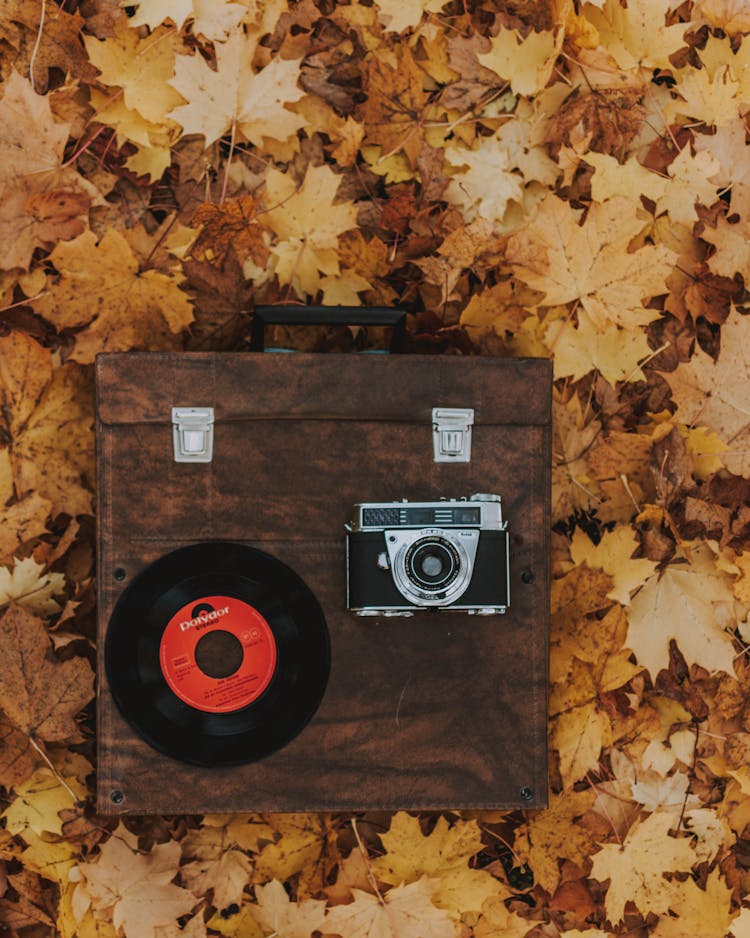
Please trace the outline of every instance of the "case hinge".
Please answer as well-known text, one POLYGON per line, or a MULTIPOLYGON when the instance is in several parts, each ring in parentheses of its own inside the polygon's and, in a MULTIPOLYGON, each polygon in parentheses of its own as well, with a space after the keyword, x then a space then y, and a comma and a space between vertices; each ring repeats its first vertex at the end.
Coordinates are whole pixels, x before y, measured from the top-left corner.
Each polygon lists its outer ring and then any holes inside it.
POLYGON ((214 409, 210 407, 172 407, 174 454, 175 462, 211 462, 213 449, 213 437, 214 409))
POLYGON ((433 408, 432 414, 433 430, 434 462, 469 462, 471 457, 471 432, 474 420, 474 410, 470 408, 433 408))

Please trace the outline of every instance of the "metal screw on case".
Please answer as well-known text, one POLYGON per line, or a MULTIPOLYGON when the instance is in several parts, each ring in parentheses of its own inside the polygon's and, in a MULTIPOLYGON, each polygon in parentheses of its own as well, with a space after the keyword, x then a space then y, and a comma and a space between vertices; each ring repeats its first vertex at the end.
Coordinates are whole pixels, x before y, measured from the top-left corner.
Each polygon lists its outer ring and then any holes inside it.
POLYGON ((111 792, 110 797, 111 801, 115 804, 120 804, 124 801, 125 797, 123 791, 116 789, 111 792))
POLYGON ((534 796, 533 788, 528 787, 523 787, 520 792, 520 795, 523 800, 527 802, 533 800, 534 796))
POLYGON ((116 581, 123 581, 126 577, 126 572, 124 568, 118 567, 113 572, 113 576, 116 581))
POLYGON ((529 584, 533 582, 535 577, 533 571, 529 570, 524 570, 521 575, 522 583, 529 584))

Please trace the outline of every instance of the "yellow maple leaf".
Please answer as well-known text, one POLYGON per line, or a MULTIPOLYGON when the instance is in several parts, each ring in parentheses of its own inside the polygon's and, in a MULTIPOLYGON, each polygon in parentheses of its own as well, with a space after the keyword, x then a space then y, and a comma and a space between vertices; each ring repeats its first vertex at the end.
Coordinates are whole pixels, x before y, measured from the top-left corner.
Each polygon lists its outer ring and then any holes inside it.
POLYGON ((668 0, 630 0, 626 9, 618 0, 607 0, 600 11, 591 2, 584 8, 584 14, 598 31, 601 46, 612 56, 621 69, 654 68, 670 68, 670 56, 684 45, 684 34, 688 24, 678 23, 668 26, 664 22, 673 4, 668 0))
POLYGON ((560 861, 566 859, 578 864, 583 864, 594 846, 594 836, 580 820, 595 804, 595 791, 589 788, 582 791, 570 790, 551 795, 549 806, 546 810, 535 813, 516 829, 513 848, 521 861, 529 865, 533 871, 535 881, 552 895, 560 882, 560 861))
POLYGON ((276 261, 275 269, 280 281, 297 285, 303 293, 315 294, 320 285, 320 272, 332 276, 340 274, 336 250, 339 234, 356 227, 356 206, 351 202, 334 202, 341 179, 326 165, 309 167, 301 184, 297 186, 291 176, 272 169, 267 172, 265 199, 267 210, 258 217, 275 232, 279 240, 270 250, 276 261))
POLYGON ((675 821, 672 812, 657 812, 638 823, 631 829, 622 845, 606 844, 594 855, 591 876, 601 882, 610 880, 605 901, 607 919, 616 925, 623 919, 626 902, 632 901, 644 915, 649 912, 664 913, 672 907, 679 908, 680 891, 676 881, 667 881, 662 874, 666 872, 689 872, 697 859, 689 838, 668 836, 675 821))
POLYGON ((474 926, 473 931, 474 938, 515 938, 522 938, 529 933, 533 923, 517 915, 506 907, 505 903, 499 899, 491 899, 484 904, 481 915, 474 926))
POLYGON ((672 396, 677 406, 676 419, 689 427, 700 426, 716 434, 729 447, 722 455, 722 460, 730 472, 750 478, 750 341, 750 317, 740 315, 734 308, 721 329, 721 349, 716 362, 697 345, 690 360, 679 365, 677 369, 664 375, 672 390, 672 396))
POLYGON ((142 270, 125 238, 116 230, 110 228, 98 242, 93 232, 87 232, 73 241, 59 244, 49 256, 59 274, 49 282, 47 293, 39 301, 39 312, 60 328, 84 328, 77 333, 71 359, 84 363, 92 362, 97 352, 127 350, 148 347, 152 349, 176 347, 175 335, 188 327, 194 318, 192 304, 186 293, 180 290, 175 278, 154 270, 142 270))
POLYGON ((70 124, 61 123, 53 119, 49 96, 37 94, 28 80, 12 70, 3 85, 3 96, 0 101, 0 188, 20 176, 50 170, 57 169, 60 165, 70 130, 70 124))
POLYGON ((45 832, 62 836, 62 822, 59 816, 61 810, 74 808, 76 801, 86 799, 86 789, 75 776, 63 776, 65 783, 48 768, 42 767, 34 772, 29 779, 13 787, 14 799, 2 815, 6 822, 7 830, 13 834, 23 835, 27 829, 40 836, 45 832))
POLYGON ((175 31, 160 27, 146 37, 141 37, 137 30, 129 28, 129 21, 125 16, 116 21, 115 36, 101 40, 84 34, 83 38, 90 61, 99 69, 104 85, 122 87, 122 96, 125 106, 140 113, 146 120, 155 124, 165 124, 168 112, 180 103, 180 95, 167 83, 174 73, 176 50, 182 45, 175 31))
POLYGON ((579 223, 581 213, 551 193, 542 201, 531 221, 508 239, 507 256, 517 276, 531 287, 543 293, 545 305, 554 306, 578 300, 596 327, 602 329, 610 322, 630 329, 654 319, 654 311, 643 310, 643 300, 666 292, 665 279, 672 267, 674 254, 662 245, 647 245, 631 252, 628 245, 645 227, 636 204, 622 196, 592 205, 584 224, 579 223))
POLYGON ((427 876, 432 882, 431 893, 434 904, 456 919, 465 911, 472 910, 478 911, 489 897, 509 895, 506 887, 488 872, 469 868, 469 860, 482 849, 481 834, 475 821, 457 821, 452 827, 442 815, 428 836, 422 834, 418 818, 401 811, 393 816, 389 830, 381 836, 386 853, 371 862, 373 872, 380 881, 395 885, 402 883, 415 883, 427 876))
POLYGON ((591 182, 591 192, 594 202, 602 202, 616 196, 635 198, 642 195, 655 202, 663 194, 666 184, 665 177, 641 165, 635 157, 631 157, 622 164, 611 155, 591 151, 584 153, 583 160, 595 169, 591 182))
POLYGON ((230 0, 180 0, 136 0, 131 4, 136 10, 128 22, 128 26, 132 28, 146 24, 152 31, 169 18, 180 31, 188 19, 192 19, 194 33, 210 40, 223 41, 239 24, 247 11, 247 6, 230 0))
POLYGON ((724 671, 731 675, 736 654, 733 646, 731 632, 737 620, 734 596, 729 577, 718 570, 708 547, 702 544, 690 549, 690 562, 673 562, 659 575, 652 576, 631 602, 627 611, 629 626, 626 643, 634 652, 639 663, 648 669, 654 681, 661 669, 669 667, 669 642, 674 639, 689 665, 695 663, 710 671, 724 671))
MULTIPOLYGON (((577 381, 593 370, 598 371, 607 382, 613 386, 619 381, 642 381, 645 377, 640 365, 651 353, 646 333, 639 325, 623 327, 613 323, 596 324, 586 312, 579 312, 577 326, 569 318, 553 321, 547 325, 544 331, 544 341, 553 357, 554 378, 571 377, 577 381)), ((659 311, 634 310, 636 321, 659 318, 659 311)))
POLYGON ((589 772, 597 769, 602 749, 612 743, 612 732, 608 716, 600 710, 595 700, 562 712, 555 718, 551 736, 552 745, 559 751, 560 773, 565 790, 569 789, 589 772))
POLYGON ((204 826, 188 833, 181 843, 184 858, 189 861, 181 864, 181 877, 185 886, 198 896, 204 896, 209 890, 213 890, 213 905, 220 910, 235 904, 241 905, 243 890, 250 880, 251 864, 249 857, 243 852, 233 848, 231 838, 225 827, 204 826))
POLYGON ((323 931, 347 938, 423 938, 428 935, 432 938, 455 938, 455 926, 445 912, 435 907, 431 901, 429 880, 423 879, 417 882, 394 887, 382 897, 353 889, 354 902, 335 907, 326 914, 323 931))
POLYGON ((613 530, 604 532, 599 543, 595 545, 580 528, 576 528, 571 543, 571 557, 575 564, 585 563, 590 567, 603 570, 613 578, 613 587, 607 596, 625 605, 629 603, 632 592, 641 586, 655 571, 657 564, 645 558, 633 559, 634 552, 641 546, 632 525, 619 525, 613 530))
POLYGON ((44 616, 53 615, 61 610, 61 606, 52 598, 55 594, 59 594, 65 589, 65 578, 63 574, 44 572, 44 564, 37 563, 32 556, 20 560, 15 558, 13 568, 0 566, 0 608, 12 601, 34 615, 44 616))
POLYGON ((284 882, 296 874, 301 873, 298 885, 298 898, 304 898, 311 892, 318 892, 325 881, 329 867, 335 864, 336 850, 331 848, 335 837, 328 816, 315 814, 287 814, 267 817, 272 826, 277 839, 265 845, 255 859, 253 874, 253 883, 261 883, 274 879, 284 882))
POLYGON ((685 147, 671 163, 668 170, 670 179, 665 186, 664 192, 656 201, 657 212, 667 211, 672 221, 692 226, 697 220, 696 204, 708 206, 712 205, 718 198, 716 185, 709 181, 720 169, 718 161, 708 152, 700 152, 694 156, 689 152, 689 147, 685 147))
POLYGON ((479 139, 478 146, 471 150, 458 146, 446 148, 446 158, 453 171, 446 195, 449 201, 462 207, 464 218, 469 222, 476 218, 496 223, 502 222, 509 201, 522 199, 523 177, 513 170, 507 149, 497 136, 479 139))
POLYGON ((698 70, 694 68, 683 69, 677 72, 677 87, 681 100, 675 99, 669 109, 668 118, 673 114, 683 116, 710 126, 720 127, 729 125, 739 117, 741 86, 732 76, 728 65, 715 69, 712 76, 706 68, 698 70))
POLYGON ((697 0, 693 9, 693 15, 696 19, 702 15, 711 27, 722 29, 730 35, 750 33, 750 10, 744 0, 697 0))
POLYGON ((251 908, 256 919, 266 932, 289 938, 309 938, 312 932, 322 929, 325 916, 326 901, 310 898, 297 902, 292 902, 282 884, 276 879, 265 885, 256 885, 254 890, 256 898, 257 906, 251 908))
POLYGON ((523 40, 515 30, 502 27, 496 37, 490 37, 491 50, 487 53, 477 56, 481 64, 509 82, 514 93, 520 95, 534 95, 543 89, 548 83, 558 55, 561 50, 565 34, 563 30, 553 31, 530 32, 523 40))
POLYGON ((188 102, 173 109, 169 115, 181 125, 186 133, 203 134, 207 147, 235 126, 252 143, 262 145, 264 137, 284 142, 306 124, 305 118, 285 106, 299 100, 306 94, 298 85, 301 60, 275 58, 257 72, 253 69, 252 62, 258 38, 236 30, 227 41, 216 45, 217 70, 211 69, 201 55, 177 55, 175 62, 175 73, 169 84, 188 102))
POLYGON ((99 855, 94 862, 81 863, 70 871, 69 878, 78 884, 73 899, 73 911, 77 918, 82 918, 90 907, 98 917, 111 920, 118 931, 123 929, 125 934, 154 938, 156 926, 170 924, 174 919, 191 911, 198 901, 190 891, 171 883, 177 874, 180 858, 180 845, 174 841, 154 845, 149 852, 137 849, 137 840, 121 825, 100 848, 99 855))
POLYGON ((405 29, 416 26, 421 20, 424 12, 439 12, 448 0, 379 0, 376 4, 379 18, 388 32, 402 33, 405 29))
MULTIPOLYGON (((12 489, 18 497, 32 491, 52 503, 52 515, 62 511, 74 515, 91 512, 92 505, 90 484, 94 476, 93 439, 93 398, 90 376, 72 362, 52 371, 51 353, 24 333, 12 332, 0 339, 0 425, 12 440, 12 449, 0 451, 0 469, 4 452, 8 454, 7 470, 12 489)), ((13 491, 4 491, 4 499, 9 498, 13 491)))

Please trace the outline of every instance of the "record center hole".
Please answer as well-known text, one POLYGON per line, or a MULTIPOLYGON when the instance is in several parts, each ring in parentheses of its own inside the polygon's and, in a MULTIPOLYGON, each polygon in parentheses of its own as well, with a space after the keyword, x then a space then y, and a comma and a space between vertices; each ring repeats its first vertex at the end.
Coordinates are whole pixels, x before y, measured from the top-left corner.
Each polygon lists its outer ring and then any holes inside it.
POLYGON ((200 638, 195 648, 195 658, 197 666, 203 673, 212 678, 219 679, 228 677, 236 672, 242 663, 244 653, 242 644, 236 636, 226 630, 213 630, 200 638))

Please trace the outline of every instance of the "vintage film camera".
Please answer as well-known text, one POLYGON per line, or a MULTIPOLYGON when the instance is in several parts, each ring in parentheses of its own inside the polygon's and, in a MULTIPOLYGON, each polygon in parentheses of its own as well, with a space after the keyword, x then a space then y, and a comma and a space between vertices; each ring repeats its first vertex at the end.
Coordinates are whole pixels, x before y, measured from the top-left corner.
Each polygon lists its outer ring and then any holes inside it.
POLYGON ((355 505, 353 521, 347 526, 347 607, 361 616, 408 616, 421 609, 451 609, 479 615, 503 614, 509 605, 508 532, 502 517, 500 496, 495 494, 475 494, 467 498, 422 502, 366 503, 355 505))

